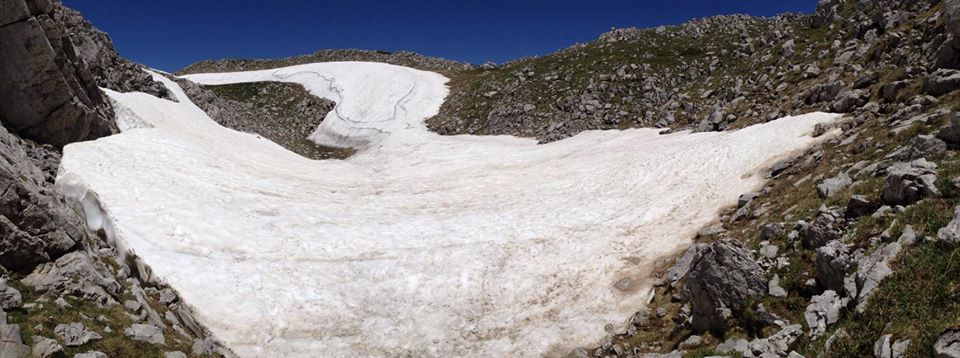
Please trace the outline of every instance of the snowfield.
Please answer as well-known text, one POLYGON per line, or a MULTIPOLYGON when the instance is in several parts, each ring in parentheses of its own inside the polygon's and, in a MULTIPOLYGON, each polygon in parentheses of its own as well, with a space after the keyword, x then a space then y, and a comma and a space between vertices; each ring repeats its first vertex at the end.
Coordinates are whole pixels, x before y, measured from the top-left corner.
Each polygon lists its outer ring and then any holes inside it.
POLYGON ((719 208, 734 204, 740 194, 760 188, 765 168, 833 135, 811 138, 816 124, 834 121, 839 116, 820 113, 782 119, 733 132, 659 135, 658 130, 593 131, 547 145, 512 137, 439 136, 427 131, 422 120, 436 114, 448 91, 441 75, 391 65, 368 63, 324 63, 245 73, 191 75, 187 79, 206 84, 270 81, 294 82, 339 104, 310 138, 322 144, 359 146, 360 152, 348 160, 311 161, 264 139, 221 127, 190 102, 174 82, 154 75, 173 91, 180 104, 139 93, 108 93, 121 120, 122 135, 66 146, 57 186, 83 208, 89 227, 104 231, 123 251, 149 265, 152 279, 170 284, 220 341, 242 357, 314 356, 556 356, 600 342, 609 323, 620 329, 650 298, 652 262, 686 247, 700 227, 716 219, 719 208))

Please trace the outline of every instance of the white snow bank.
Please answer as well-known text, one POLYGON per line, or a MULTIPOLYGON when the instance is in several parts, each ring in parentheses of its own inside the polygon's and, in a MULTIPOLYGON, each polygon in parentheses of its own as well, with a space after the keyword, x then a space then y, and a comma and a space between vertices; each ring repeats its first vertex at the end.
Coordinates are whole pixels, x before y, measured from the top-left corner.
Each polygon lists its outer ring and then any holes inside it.
POLYGON ((443 76, 400 67, 367 63, 326 63, 260 72, 189 76, 202 83, 225 83, 281 79, 301 83, 314 93, 339 102, 337 113, 329 116, 312 138, 326 144, 364 144, 366 149, 350 160, 310 161, 263 139, 220 127, 189 102, 174 82, 160 78, 182 102, 176 103, 141 94, 108 92, 123 120, 124 134, 66 146, 57 184, 100 225, 107 221, 116 239, 152 267, 153 274, 176 288, 218 338, 241 356, 528 356, 565 354, 578 346, 598 343, 608 323, 620 328, 649 299, 653 261, 686 246, 699 227, 715 219, 718 209, 734 203, 739 194, 758 188, 764 168, 827 137, 810 138, 815 125, 838 117, 822 113, 786 118, 734 132, 660 135, 656 130, 596 131, 546 145, 510 137, 437 136, 424 130, 423 118, 435 114, 446 93, 443 76))

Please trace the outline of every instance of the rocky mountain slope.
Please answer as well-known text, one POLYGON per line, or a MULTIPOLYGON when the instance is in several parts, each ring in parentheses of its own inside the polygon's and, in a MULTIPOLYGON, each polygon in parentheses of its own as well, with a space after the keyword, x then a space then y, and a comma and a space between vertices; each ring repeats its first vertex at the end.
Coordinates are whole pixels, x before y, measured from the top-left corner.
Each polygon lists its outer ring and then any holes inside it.
POLYGON ((594 41, 542 57, 521 59, 499 66, 485 65, 451 73, 451 93, 439 114, 428 122, 432 129, 443 134, 503 134, 536 137, 545 142, 563 139, 587 130, 649 126, 706 131, 737 129, 786 115, 821 110, 848 114, 840 137, 771 168, 769 184, 760 192, 744 194, 738 206, 723 213, 722 221, 702 230, 695 246, 673 262, 663 262, 662 283, 651 305, 637 314, 627 332, 612 331, 601 346, 575 351, 574 356, 796 356, 960 357, 960 273, 955 263, 959 218, 954 209, 960 202, 958 117, 960 2, 876 0, 867 1, 823 0, 815 14, 761 18, 729 16, 701 19, 670 28, 613 30, 594 41))
POLYGON ((378 62, 397 65, 445 74, 451 74, 471 69, 475 66, 450 60, 403 51, 393 52, 368 50, 346 49, 344 50, 322 50, 312 54, 281 59, 230 59, 202 61, 192 64, 178 72, 178 74, 232 72, 261 70, 320 62, 349 61, 378 62))
POLYGON ((80 357, 165 356, 176 357, 187 351, 196 355, 220 354, 216 344, 205 338, 205 329, 193 320, 189 307, 182 306, 175 292, 165 287, 144 285, 139 278, 144 268, 117 259, 117 250, 102 239, 103 232, 88 232, 82 218, 54 186, 62 146, 72 142, 94 139, 117 132, 113 109, 98 86, 165 96, 165 88, 154 82, 138 65, 118 57, 107 35, 96 29, 74 11, 53 0, 15 0, 0 3, 0 101, 0 189, 0 273, 0 309, 0 357, 54 357, 67 355, 80 357))
MULTIPOLYGON (((679 258, 661 263, 661 283, 651 304, 637 313, 626 331, 611 330, 604 343, 572 352, 576 356, 652 356, 960 357, 960 211, 960 118, 956 115, 960 102, 960 2, 952 0, 822 0, 815 15, 788 14, 771 18, 728 16, 701 19, 670 28, 613 30, 596 40, 543 57, 527 58, 500 65, 475 66, 403 52, 329 51, 281 60, 202 61, 181 73, 251 70, 314 62, 354 60, 385 62, 439 72, 451 77, 451 93, 439 114, 427 123, 440 134, 508 134, 555 142, 587 130, 650 126, 701 131, 732 130, 783 116, 819 110, 847 113, 842 136, 771 168, 769 184, 723 213, 721 221, 702 230, 695 244, 679 258)), ((137 278, 143 267, 115 260, 115 248, 84 228, 82 219, 53 186, 62 145, 116 133, 113 110, 96 86, 167 96, 166 91, 135 64, 118 57, 108 38, 73 11, 47 0, 14 0, 0 5, 0 123, 0 202, 0 265, 4 270, 0 301, 6 317, 0 333, 0 354, 51 356, 101 350, 111 357, 181 351, 198 355, 222 353, 168 287, 147 287, 137 278)), ((264 84, 199 87, 185 84, 192 99, 225 126, 259 133, 307 157, 326 158, 329 152, 301 142, 305 136, 332 104, 310 98, 295 86, 264 84), (265 123, 262 118, 280 116, 284 121, 265 123)))
POLYGON ((788 114, 819 110, 849 113, 841 137, 771 169, 771 183, 757 193, 744 194, 738 207, 725 212, 720 223, 702 230, 697 243, 674 263, 664 263, 663 282, 649 308, 638 313, 627 332, 612 332, 600 348, 579 350, 577 356, 793 356, 958 357, 960 318, 960 276, 953 259, 957 254, 958 154, 958 62, 956 39, 960 32, 960 3, 953 1, 860 1, 824 0, 812 16, 786 15, 768 19, 732 16, 704 19, 671 28, 614 30, 597 40, 550 55, 462 73, 452 81, 452 95, 430 125, 438 132, 534 136, 545 142, 562 139, 586 130, 650 126, 701 131, 735 129, 788 114))

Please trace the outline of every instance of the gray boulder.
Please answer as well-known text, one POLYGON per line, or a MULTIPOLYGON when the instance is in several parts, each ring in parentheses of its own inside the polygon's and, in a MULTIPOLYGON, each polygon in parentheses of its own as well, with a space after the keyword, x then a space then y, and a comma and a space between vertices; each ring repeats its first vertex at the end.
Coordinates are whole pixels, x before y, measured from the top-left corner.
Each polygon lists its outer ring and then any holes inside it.
POLYGON ((869 92, 861 89, 847 90, 839 94, 836 99, 832 102, 831 107, 836 113, 849 113, 865 104, 869 98, 869 92))
POLYGON ((43 264, 21 281, 39 292, 55 292, 61 295, 72 295, 103 305, 117 303, 115 297, 119 294, 121 287, 102 264, 96 261, 84 251, 71 252, 52 263, 43 264))
POLYGON ((833 240, 839 239, 843 235, 845 222, 843 216, 835 210, 823 206, 819 211, 817 218, 811 223, 803 225, 800 232, 803 245, 808 248, 817 248, 833 240))
POLYGON ((858 312, 863 312, 869 300, 879 286, 885 278, 893 274, 891 266, 902 249, 902 245, 898 242, 893 242, 888 244, 884 244, 872 253, 860 259, 858 266, 857 271, 846 279, 844 285, 849 297, 856 299, 856 308, 858 312))
POLYGON ((22 304, 22 296, 20 292, 16 289, 8 285, 6 279, 0 279, 0 308, 6 310, 15 308, 19 308, 22 304))
POLYGON ((937 235, 939 239, 947 242, 956 243, 960 243, 960 206, 956 207, 954 212, 954 216, 951 222, 945 227, 939 230, 937 235))
POLYGON ((68 347, 80 346, 90 341, 102 339, 102 337, 99 333, 89 330, 81 323, 77 322, 66 324, 59 324, 54 329, 54 335, 68 347))
POLYGON ((731 338, 717 346, 716 351, 723 354, 731 354, 736 353, 742 356, 751 358, 756 357, 787 357, 791 348, 797 340, 803 335, 802 326, 798 324, 784 327, 781 331, 771 336, 764 338, 758 338, 751 341, 747 341, 741 338, 731 338))
POLYGON ((809 335, 815 338, 825 333, 829 325, 836 323, 839 319, 841 309, 844 305, 837 293, 832 290, 826 290, 823 294, 812 297, 810 303, 805 310, 804 317, 810 330, 809 335))
POLYGON ((745 308, 745 303, 751 299, 763 297, 767 292, 767 284, 762 270, 750 253, 741 243, 732 239, 724 239, 707 245, 699 260, 692 265, 685 286, 686 296, 691 298, 693 328, 698 331, 721 330, 726 327, 726 320, 741 312, 745 308))
POLYGON ((174 351, 172 352, 165 352, 163 358, 187 358, 187 356, 185 353, 178 351, 174 351))
POLYGON ((902 90, 908 87, 911 83, 911 81, 907 80, 901 81, 895 81, 887 84, 881 87, 881 97, 888 101, 893 101, 897 100, 902 90))
POLYGON ((851 178, 845 173, 842 173, 835 177, 827 179, 817 186, 818 195, 824 199, 830 198, 850 186, 853 182, 851 178))
POLYGON ((845 214, 847 218, 857 218, 869 215, 875 212, 880 206, 877 202, 863 195, 853 195, 848 201, 845 214))
POLYGON ((98 351, 87 351, 89 352, 81 353, 74 355, 74 358, 108 358, 110 357, 106 354, 102 352, 98 351))
POLYGON ((823 246, 817 249, 816 264, 816 278, 818 283, 827 290, 841 291, 844 285, 844 281, 846 277, 857 269, 858 259, 849 246, 845 245, 839 240, 832 240, 823 246))
POLYGON ((768 282, 768 295, 775 297, 788 297, 788 292, 784 288, 780 286, 780 278, 777 274, 768 282))
POLYGON ((761 226, 760 231, 760 241, 769 241, 775 239, 779 237, 784 233, 785 227, 784 223, 777 222, 775 223, 768 223, 761 226))
POLYGON ((165 339, 161 328, 153 325, 143 324, 134 324, 124 330, 124 335, 135 340, 147 342, 153 344, 165 344, 165 339))
POLYGON ((880 337, 874 344, 874 357, 879 358, 901 358, 905 357, 906 351, 908 349, 911 342, 910 340, 893 340, 892 335, 888 334, 880 337))
POLYGON ((840 81, 833 82, 821 84, 812 87, 804 96, 804 102, 809 105, 825 102, 831 102, 835 100, 844 87, 844 83, 840 81))
POLYGON ((13 324, 8 324, 4 323, 0 323, 0 357, 29 357, 31 351, 29 347, 23 344, 19 325, 13 324))
POLYGON ((895 163, 888 167, 884 186, 883 197, 883 201, 888 204, 906 206, 914 203, 926 197, 934 196, 940 194, 935 185, 938 169, 936 164, 929 162, 924 159, 919 159, 908 163, 906 162, 895 163))
POLYGON ((32 351, 34 357, 43 358, 48 358, 52 357, 59 358, 65 357, 65 353, 63 347, 55 340, 39 336, 33 337, 34 345, 32 351))
POLYGON ((935 343, 933 349, 935 358, 960 358, 960 330, 952 330, 943 333, 935 343))
POLYGON ((950 120, 949 124, 938 132, 937 137, 942 140, 950 144, 955 145, 960 145, 960 114, 955 114, 950 120))
POLYGON ((679 258, 676 261, 673 266, 666 271, 663 281, 663 284, 676 287, 680 280, 687 276, 691 269, 701 258, 704 252, 708 251, 709 245, 705 244, 694 244, 679 258))
POLYGON ((928 135, 920 135, 910 140, 907 144, 890 155, 891 158, 903 161, 911 161, 934 156, 944 153, 947 149, 947 144, 942 140, 934 136, 928 135))
POLYGON ((939 96, 947 94, 960 88, 960 71, 949 69, 939 69, 927 76, 923 85, 923 89, 925 92, 935 96, 939 96))

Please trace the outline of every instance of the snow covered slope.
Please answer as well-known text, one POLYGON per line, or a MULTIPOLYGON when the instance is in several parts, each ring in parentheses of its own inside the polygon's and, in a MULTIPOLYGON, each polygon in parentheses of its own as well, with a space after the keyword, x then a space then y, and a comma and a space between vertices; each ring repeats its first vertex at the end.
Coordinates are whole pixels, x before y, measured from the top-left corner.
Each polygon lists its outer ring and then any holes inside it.
POLYGON ((686 246, 699 227, 715 219, 717 211, 762 184, 762 169, 829 136, 811 138, 815 124, 833 121, 837 116, 819 113, 782 119, 734 132, 660 135, 653 129, 589 132, 548 145, 511 137, 438 136, 424 130, 422 119, 435 114, 447 93, 443 76, 390 65, 367 63, 323 63, 259 72, 189 76, 191 80, 211 84, 273 80, 301 83, 314 94, 339 102, 312 138, 324 144, 359 145, 364 149, 349 160, 310 161, 256 136, 221 128, 190 102, 175 83, 158 76, 182 102, 176 103, 141 94, 109 92, 123 121, 123 134, 66 147, 57 185, 83 207, 88 220, 152 268, 152 276, 173 286, 219 339, 241 356, 518 356, 559 355, 600 340, 608 323, 620 328, 649 299, 651 263, 686 246))

